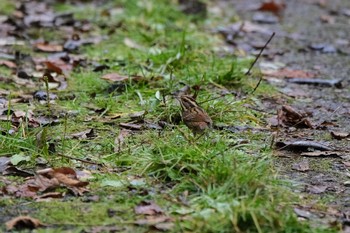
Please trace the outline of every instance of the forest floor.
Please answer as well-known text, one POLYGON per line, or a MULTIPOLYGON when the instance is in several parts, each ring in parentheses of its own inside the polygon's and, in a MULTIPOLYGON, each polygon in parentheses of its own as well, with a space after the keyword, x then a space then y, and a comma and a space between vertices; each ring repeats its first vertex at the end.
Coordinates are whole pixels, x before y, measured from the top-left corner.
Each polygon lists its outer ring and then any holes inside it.
POLYGON ((349 92, 350 50, 350 3, 344 0, 328 1, 313 0, 263 3, 257 0, 219 1, 202 4, 175 3, 160 0, 146 1, 17 1, 4 0, 0 12, 0 133, 0 209, 1 231, 34 229, 38 232, 155 232, 350 232, 349 176, 350 156, 350 96, 349 92), (195 137, 181 120, 181 108, 174 94, 195 95, 197 101, 213 120, 213 129, 200 137, 195 137), (250 74, 245 74, 262 48, 263 52, 250 74), (264 46, 274 32, 271 42, 264 46))

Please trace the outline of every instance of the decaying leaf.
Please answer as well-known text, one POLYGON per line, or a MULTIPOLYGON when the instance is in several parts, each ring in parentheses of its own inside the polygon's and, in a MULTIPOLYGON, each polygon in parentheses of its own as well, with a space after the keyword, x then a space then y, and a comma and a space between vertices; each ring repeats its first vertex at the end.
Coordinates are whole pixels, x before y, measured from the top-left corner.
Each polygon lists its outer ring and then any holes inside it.
POLYGON ((56 44, 42 43, 36 43, 34 46, 37 50, 45 52, 59 52, 63 51, 63 46, 61 45, 56 44))
POLYGON ((56 72, 57 74, 61 74, 63 73, 61 68, 57 65, 52 62, 49 61, 45 61, 44 63, 47 67, 48 71, 52 72, 56 72))
POLYGON ((103 75, 101 78, 105 80, 115 82, 119 82, 129 80, 129 76, 121 75, 117 73, 110 73, 103 75))
POLYGON ((11 163, 11 159, 8 157, 0 157, 0 174, 6 176, 4 175, 20 176, 25 177, 34 176, 31 173, 17 168, 11 163))
POLYGON ((342 161, 343 164, 348 168, 350 168, 350 162, 348 161, 342 161))
POLYGON ((75 133, 71 135, 73 137, 71 138, 80 139, 89 139, 95 137, 95 134, 93 129, 89 129, 78 133, 75 133))
POLYGON ((126 137, 130 135, 130 131, 126 129, 121 129, 118 136, 115 138, 114 145, 115 145, 114 150, 115 152, 119 153, 126 137))
POLYGON ((316 186, 308 186, 307 189, 308 192, 314 194, 319 194, 323 193, 327 190, 328 186, 322 185, 316 185, 318 186, 314 185, 316 186))
POLYGON ((265 2, 261 4, 261 6, 257 9, 260 11, 265 11, 270 12, 278 16, 280 16, 283 12, 286 7, 286 4, 284 3, 279 3, 274 1, 276 0, 272 0, 272 1, 265 2))
POLYGON ((303 172, 310 170, 309 164, 308 160, 304 160, 300 162, 299 163, 293 164, 292 169, 295 170, 303 172))
POLYGON ((119 125, 124 128, 134 130, 141 130, 143 126, 144 125, 139 124, 129 123, 120 123, 119 125))
POLYGON ((30 230, 45 226, 45 225, 38 220, 29 216, 18 216, 5 223, 6 227, 7 230, 11 230, 15 229, 17 230, 26 229, 30 229, 30 230))
POLYGON ((305 152, 301 153, 302 156, 313 157, 341 157, 345 155, 346 153, 339 151, 313 151, 311 152, 305 152))
POLYGON ((143 80, 143 77, 139 76, 129 76, 123 75, 116 73, 110 73, 103 75, 101 78, 108 81, 113 82, 124 82, 129 80, 138 81, 143 80))
POLYGON ((171 218, 163 215, 158 215, 160 216, 146 216, 146 218, 144 219, 140 219, 136 221, 135 222, 136 225, 147 226, 151 226, 157 229, 158 230, 164 231, 168 231, 172 229, 174 227, 174 223, 173 223, 171 218))
POLYGON ((331 131, 330 133, 333 138, 339 140, 344 139, 350 137, 350 133, 344 132, 331 131))
POLYGON ((133 120, 142 120, 147 113, 147 111, 142 111, 138 112, 134 112, 127 115, 133 120))
MULTIPOLYGON (((275 143, 276 147, 280 150, 302 151, 307 151, 308 153, 312 153, 314 152, 309 152, 308 151, 312 150, 316 150, 323 151, 327 152, 331 154, 331 152, 333 148, 330 147, 321 143, 313 141, 297 141, 289 142, 287 141, 285 142, 280 141, 275 143)), ((318 152, 316 153, 320 153, 322 152, 318 152)))
POLYGON ((9 68, 14 69, 18 66, 14 63, 14 62, 6 60, 0 60, 0 65, 3 65, 9 68))
POLYGON ((287 105, 283 105, 281 109, 278 110, 277 117, 278 121, 282 126, 286 126, 301 127, 314 128, 313 124, 309 119, 307 114, 296 110, 292 107, 287 105))
POLYGON ((136 214, 151 215, 155 215, 162 214, 164 212, 157 204, 152 201, 145 201, 135 207, 135 212, 136 214))
POLYGON ((71 191, 76 195, 81 195, 88 190, 84 187, 88 185, 88 182, 80 181, 77 177, 76 173, 73 169, 66 167, 60 168, 50 168, 39 170, 36 172, 35 176, 27 178, 23 184, 17 186, 14 184, 10 186, 6 186, 4 189, 7 195, 12 195, 18 197, 29 197, 36 198, 38 192, 42 193, 47 192, 51 192, 59 187, 65 187, 71 191))
POLYGON ((311 217, 312 217, 311 211, 310 213, 309 211, 299 208, 294 208, 294 211, 298 217, 300 217, 308 219, 311 217))
POLYGON ((276 71, 268 70, 263 70, 262 73, 265 76, 281 78, 313 78, 317 75, 315 73, 307 71, 301 70, 294 70, 286 68, 282 68, 282 69, 276 71))

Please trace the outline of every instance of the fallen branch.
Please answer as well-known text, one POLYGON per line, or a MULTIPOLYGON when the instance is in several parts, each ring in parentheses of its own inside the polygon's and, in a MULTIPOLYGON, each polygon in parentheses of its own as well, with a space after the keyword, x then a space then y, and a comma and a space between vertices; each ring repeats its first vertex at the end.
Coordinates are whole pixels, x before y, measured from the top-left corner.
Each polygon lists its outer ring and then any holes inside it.
POLYGON ((103 163, 96 162, 83 159, 73 157, 66 155, 65 155, 58 153, 57 155, 61 157, 67 158, 67 159, 79 161, 84 163, 96 165, 100 166, 104 166, 103 163))

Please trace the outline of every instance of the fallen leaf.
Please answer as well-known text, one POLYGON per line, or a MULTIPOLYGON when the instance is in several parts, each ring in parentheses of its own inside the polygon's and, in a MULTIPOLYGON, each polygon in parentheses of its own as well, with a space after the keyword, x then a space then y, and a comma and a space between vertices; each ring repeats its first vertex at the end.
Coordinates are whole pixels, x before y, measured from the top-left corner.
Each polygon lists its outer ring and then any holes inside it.
POLYGON ((320 152, 316 151, 317 152, 306 152, 312 156, 311 153, 316 153, 315 154, 314 156, 320 156, 316 154, 317 153, 327 153, 332 154, 331 149, 332 151, 332 148, 326 145, 322 144, 318 142, 312 141, 304 141, 284 142, 280 141, 275 143, 276 147, 280 149, 278 150, 285 150, 300 151, 319 150, 320 150, 320 152))
POLYGON ((88 182, 86 182, 78 180, 76 173, 73 169, 66 167, 63 167, 59 168, 54 168, 53 171, 53 177, 57 179, 60 183, 66 185, 66 186, 81 187, 88 185, 88 182))
POLYGON ((335 18, 329 15, 322 15, 321 14, 320 19, 322 23, 334 24, 335 22, 335 18))
POLYGON ((45 52, 59 52, 63 51, 63 46, 61 45, 55 44, 43 43, 39 42, 39 43, 34 44, 34 46, 37 50, 45 52))
POLYGON ((30 162, 30 157, 25 155, 21 153, 20 153, 13 155, 11 158, 11 163, 15 166, 24 161, 28 162, 29 160, 30 162))
POLYGON ((350 166, 350 162, 348 161, 342 161, 342 162, 345 166, 349 168, 350 166))
POLYGON ((5 171, 9 164, 11 164, 10 158, 6 157, 0 157, 0 173, 3 173, 5 171))
POLYGON ((54 72, 58 74, 62 74, 63 73, 61 68, 52 62, 48 61, 45 61, 44 63, 46 66, 49 72, 54 72))
POLYGON ((317 75, 315 73, 307 71, 299 70, 294 70, 286 68, 282 68, 282 69, 276 71, 268 70, 262 70, 262 74, 265 76, 281 78, 313 78, 317 75))
POLYGON ((17 66, 14 62, 6 60, 0 60, 0 65, 3 65, 9 68, 13 69, 17 68, 17 66))
POLYGON ((5 223, 7 231, 8 230, 12 230, 14 229, 19 230, 26 229, 30 229, 30 230, 45 226, 45 225, 41 223, 38 219, 33 218, 29 216, 18 216, 5 223))
POLYGON ((280 16, 284 10, 286 6, 286 4, 284 3, 278 3, 273 0, 271 1, 262 3, 260 7, 256 10, 263 11, 267 11, 272 13, 278 16, 280 16))
POLYGON ((312 216, 311 212, 309 212, 309 211, 298 208, 294 208, 294 211, 298 217, 300 217, 308 219, 312 216))
POLYGON ((114 148, 114 152, 115 152, 119 153, 121 150, 121 148, 124 143, 125 138, 130 135, 130 131, 125 129, 121 129, 118 136, 115 138, 114 145, 115 145, 114 148))
POLYGON ((144 219, 139 219, 135 221, 136 226, 137 225, 146 226, 152 226, 158 230, 164 231, 168 231, 172 229, 174 227, 174 223, 173 223, 171 218, 163 215, 159 215, 161 216, 148 216, 144 219))
POLYGON ((142 77, 137 75, 129 76, 123 75, 116 73, 110 73, 103 75, 101 78, 111 82, 122 82, 130 80, 138 82, 139 81, 141 81, 146 80, 142 77))
POLYGON ((157 204, 152 201, 145 201, 135 207, 135 213, 138 214, 149 215, 153 215, 162 214, 163 212, 163 211, 157 204))
POLYGON ((59 192, 50 192, 46 193, 42 195, 38 196, 34 198, 35 200, 35 201, 39 202, 51 200, 53 198, 62 198, 64 196, 63 193, 59 192))
POLYGON ((136 112, 128 114, 129 117, 133 120, 140 120, 144 118, 144 117, 147 113, 147 111, 139 111, 141 112, 136 112))
POLYGON ((341 157, 345 155, 346 153, 338 151, 315 151, 311 152, 304 152, 299 155, 310 157, 341 157))
POLYGON ((11 162, 10 158, 8 157, 0 157, 0 174, 2 174, 4 176, 8 175, 26 177, 33 176, 33 174, 29 172, 16 168, 11 162))
POLYGON ((331 131, 330 133, 333 138, 339 140, 347 138, 350 136, 350 133, 345 132, 341 132, 331 131))
POLYGON ((314 127, 313 123, 311 122, 307 116, 307 114, 297 110, 292 107, 288 105, 283 105, 281 109, 278 110, 277 115, 278 122, 283 126, 303 127, 305 127, 313 129, 314 127))
POLYGON ((79 139, 90 139, 96 136, 93 129, 89 129, 78 133, 71 134, 72 138, 79 139))
POLYGON ((319 194, 323 193, 327 190, 328 186, 322 185, 318 185, 320 186, 308 186, 307 191, 310 193, 315 194, 319 194))
POLYGON ((141 130, 143 126, 139 124, 127 123, 120 123, 119 126, 127 129, 136 130, 141 130))
POLYGON ((294 164, 293 163, 292 169, 295 170, 303 172, 311 170, 310 169, 308 160, 304 160, 298 163, 294 164))

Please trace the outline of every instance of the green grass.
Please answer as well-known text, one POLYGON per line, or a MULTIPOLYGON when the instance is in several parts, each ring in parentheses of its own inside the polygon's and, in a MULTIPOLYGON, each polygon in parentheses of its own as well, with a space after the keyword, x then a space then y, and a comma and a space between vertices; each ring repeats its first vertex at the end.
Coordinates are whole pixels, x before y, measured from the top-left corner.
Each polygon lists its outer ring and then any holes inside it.
MULTIPOLYGON (((124 232, 146 232, 148 228, 133 225, 134 221, 139 218, 132 209, 143 200, 155 200, 174 220, 175 226, 172 232, 332 232, 332 230, 314 229, 306 223, 299 222, 292 211, 292 204, 298 200, 285 183, 276 178, 266 134, 249 132, 233 133, 223 130, 215 130, 196 140, 185 126, 176 122, 180 112, 179 104, 169 95, 185 85, 200 85, 199 100, 217 125, 262 127, 264 114, 245 107, 259 105, 258 97, 250 95, 241 100, 232 95, 220 96, 223 88, 244 93, 251 92, 259 79, 243 75, 252 60, 239 59, 232 55, 219 56, 214 50, 223 43, 219 37, 211 32, 208 26, 213 19, 201 20, 182 14, 174 3, 160 0, 148 1, 109 1, 107 5, 99 7, 94 6, 80 7, 57 2, 55 9, 62 12, 74 12, 76 19, 89 19, 95 29, 84 37, 106 34, 107 38, 99 44, 82 47, 79 52, 86 55, 89 61, 95 61, 112 67, 101 73, 92 72, 92 66, 76 70, 68 76, 69 90, 56 93, 61 97, 74 92, 75 98, 71 100, 60 100, 49 107, 56 114, 74 112, 73 116, 60 117, 61 124, 46 126, 48 134, 45 140, 55 142, 56 154, 37 147, 37 134, 43 128, 31 129, 25 125, 14 135, 0 135, 0 155, 10 155, 21 153, 32 157, 32 161, 22 166, 34 166, 34 158, 43 157, 48 161, 48 166, 68 166, 74 168, 91 170, 95 177, 90 183, 90 196, 98 195, 99 201, 86 202, 86 197, 68 197, 63 200, 36 203, 26 199, 3 199, 0 204, 8 211, 2 218, 7 220, 19 214, 28 213, 49 225, 49 229, 40 229, 36 232, 76 232, 96 226, 116 225, 125 227, 124 232), (120 132, 119 123, 131 121, 127 114, 147 110, 146 120, 155 123, 162 120, 175 125, 159 131, 147 129, 127 136, 120 151, 115 151, 115 139, 120 132), (112 72, 132 76, 137 75, 142 77, 142 82, 129 81, 123 84, 124 91, 111 91, 111 84, 101 79, 101 75, 112 72), (93 128, 97 136, 92 139, 65 139, 66 135, 93 128), (73 160, 60 157, 56 153, 64 154, 72 157, 104 163, 106 167, 101 169, 73 160), (103 186, 106 179, 126 184, 119 187, 103 186), (144 184, 135 187, 131 182, 135 177, 143 180, 144 184), (118 211, 118 217, 107 217, 110 208, 118 211), (116 9, 114 15, 102 14, 107 9, 116 9), (157 98, 157 92, 163 93, 166 103, 157 98), (103 113, 94 111, 87 106, 105 109, 103 113), (136 44, 135 49, 127 46, 126 39, 136 44), (121 118, 111 119, 104 117, 120 114, 121 118), (247 144, 239 144, 242 138, 247 144), (179 201, 183 195, 187 201, 179 201), (10 209, 14 204, 18 210, 10 209)), ((271 95, 275 94, 272 87, 262 83, 257 92, 271 95)), ((50 39, 56 36, 50 29, 32 33, 50 39)), ((48 106, 35 102, 35 113, 46 112, 48 106)), ((3 129, 9 123, 1 123, 3 129)), ((12 90, 16 92, 16 86, 11 86, 12 90)))

